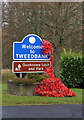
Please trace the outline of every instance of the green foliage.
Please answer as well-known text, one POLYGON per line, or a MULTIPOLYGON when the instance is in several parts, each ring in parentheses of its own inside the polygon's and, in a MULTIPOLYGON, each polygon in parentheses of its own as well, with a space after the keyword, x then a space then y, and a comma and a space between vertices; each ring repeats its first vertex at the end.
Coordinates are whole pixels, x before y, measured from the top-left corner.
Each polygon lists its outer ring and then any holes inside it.
POLYGON ((84 57, 82 57, 82 52, 76 53, 72 52, 71 48, 69 52, 66 52, 65 48, 64 51, 61 55, 60 64, 60 77, 63 83, 68 87, 83 87, 84 86, 83 81, 83 75, 84 73, 83 72, 84 68, 83 63, 84 57))
POLYGON ((23 78, 15 78, 14 80, 13 78, 13 83, 17 84, 30 85, 31 85, 36 82, 34 78, 33 79, 23 78))
MULTIPOLYGON (((43 75, 39 73, 40 74, 36 73, 27 73, 29 74, 25 74, 27 75, 22 79, 23 81, 27 79, 28 80, 32 80, 36 82, 40 82, 44 79, 50 77, 48 75, 44 74, 43 75)), ((18 80, 20 79, 12 72, 10 71, 5 71, 5 73, 3 70, 2 75, 2 80, 3 82, 7 82, 7 80, 15 80, 13 81, 18 80)), ((20 80, 21 82, 21 79, 20 80)))
POLYGON ((5 71, 7 72, 2 72, 2 81, 5 82, 8 80, 12 80, 13 79, 18 77, 14 74, 14 73, 10 71, 5 71))
POLYGON ((44 79, 48 78, 49 76, 45 74, 41 75, 43 74, 34 73, 30 73, 29 75, 28 73, 28 77, 29 79, 33 79, 33 78, 37 81, 35 82, 40 82, 44 79))

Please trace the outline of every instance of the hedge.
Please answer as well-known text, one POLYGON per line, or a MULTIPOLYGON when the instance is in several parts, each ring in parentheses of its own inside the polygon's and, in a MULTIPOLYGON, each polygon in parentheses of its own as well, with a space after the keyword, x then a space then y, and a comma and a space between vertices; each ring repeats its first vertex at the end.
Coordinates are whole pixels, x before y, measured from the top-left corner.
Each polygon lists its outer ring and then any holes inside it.
POLYGON ((33 79, 25 78, 15 78, 14 80, 13 78, 13 83, 20 85, 19 84, 27 85, 31 85, 36 82, 34 78, 33 79))
POLYGON ((44 73, 42 76, 42 73, 28 73, 28 77, 29 79, 33 79, 33 77, 36 81, 37 82, 41 82, 45 79, 50 77, 44 73))
POLYGON ((76 53, 72 52, 71 48, 70 51, 66 52, 65 48, 62 54, 61 53, 60 66, 60 77, 62 81, 66 86, 70 88, 71 87, 78 87, 83 88, 84 87, 83 78, 84 73, 83 72, 84 68, 83 63, 84 57, 82 57, 82 52, 80 52, 76 53))

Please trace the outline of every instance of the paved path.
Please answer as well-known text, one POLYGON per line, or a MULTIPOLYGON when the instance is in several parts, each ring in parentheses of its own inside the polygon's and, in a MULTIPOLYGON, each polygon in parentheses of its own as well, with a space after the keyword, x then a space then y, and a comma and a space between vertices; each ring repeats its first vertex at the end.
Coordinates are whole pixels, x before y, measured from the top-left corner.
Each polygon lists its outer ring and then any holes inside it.
POLYGON ((68 104, 66 105, 36 105, 20 106, 3 106, 2 109, 2 114, 3 118, 82 118, 82 104, 68 104))

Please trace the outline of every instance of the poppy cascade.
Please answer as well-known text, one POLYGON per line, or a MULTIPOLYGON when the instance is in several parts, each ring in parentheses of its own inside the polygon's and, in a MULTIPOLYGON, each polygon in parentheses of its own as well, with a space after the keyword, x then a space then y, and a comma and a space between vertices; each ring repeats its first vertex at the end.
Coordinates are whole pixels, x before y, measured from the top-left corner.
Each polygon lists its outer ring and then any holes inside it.
POLYGON ((51 66, 47 68, 45 67, 44 71, 48 73, 46 74, 50 76, 50 78, 47 78, 42 81, 39 86, 35 88, 34 96, 35 95, 37 95, 49 97, 59 97, 72 96, 76 96, 74 92, 73 92, 63 84, 60 78, 58 80, 58 78, 54 76, 53 71, 53 58, 54 60, 53 55, 53 50, 54 50, 51 43, 50 42, 43 39, 42 41, 43 45, 42 43, 42 49, 43 47, 42 51, 44 55, 48 54, 50 56, 51 66))

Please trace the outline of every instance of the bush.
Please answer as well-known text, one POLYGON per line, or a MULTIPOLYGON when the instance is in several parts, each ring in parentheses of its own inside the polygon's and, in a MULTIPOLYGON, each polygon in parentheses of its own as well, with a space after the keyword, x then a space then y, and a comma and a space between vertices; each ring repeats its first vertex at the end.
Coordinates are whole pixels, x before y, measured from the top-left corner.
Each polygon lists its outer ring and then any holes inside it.
MULTIPOLYGON (((28 73, 23 76, 24 78, 22 80, 26 78, 30 80, 32 79, 36 82, 40 82, 44 79, 50 77, 46 74, 38 73, 28 73)), ((16 79, 20 80, 21 79, 17 77, 19 77, 19 74, 16 74, 14 73, 10 70, 11 71, 3 70, 2 75, 2 80, 3 82, 7 82, 7 80, 16 80, 14 79, 18 80, 16 79)))
POLYGON ((9 71, 5 72, 2 72, 2 80, 3 82, 7 82, 7 80, 11 80, 15 78, 17 78, 15 74, 13 72, 9 71))
POLYGON ((41 72, 40 74, 36 73, 29 73, 28 76, 29 79, 33 79, 33 78, 37 81, 35 82, 40 82, 45 79, 49 77, 48 75, 44 74, 42 76, 41 72))
POLYGON ((18 84, 27 85, 31 85, 35 83, 36 82, 35 79, 22 78, 15 78, 14 80, 13 78, 13 83, 17 84, 20 85, 18 84))
POLYGON ((84 75, 83 71, 84 69, 83 65, 83 61, 84 57, 82 57, 82 52, 77 53, 79 54, 72 52, 72 50, 71 50, 68 52, 66 52, 65 48, 64 51, 61 55, 60 66, 60 77, 63 83, 68 87, 82 87, 82 89, 84 85, 83 82, 83 73, 84 75))

